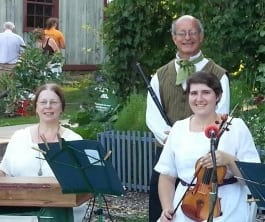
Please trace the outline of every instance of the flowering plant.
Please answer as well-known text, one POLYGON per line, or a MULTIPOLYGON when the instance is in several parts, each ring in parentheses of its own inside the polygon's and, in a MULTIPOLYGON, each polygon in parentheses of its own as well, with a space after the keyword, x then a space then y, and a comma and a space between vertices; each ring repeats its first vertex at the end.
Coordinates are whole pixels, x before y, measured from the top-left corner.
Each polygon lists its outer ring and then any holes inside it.
POLYGON ((242 106, 240 110, 239 111, 238 110, 236 115, 243 119, 249 128, 252 134, 256 146, 262 149, 265 149, 265 134, 264 136, 265 128, 265 114, 264 116, 265 111, 265 107, 264 96, 257 96, 252 99, 251 99, 249 103, 242 106))

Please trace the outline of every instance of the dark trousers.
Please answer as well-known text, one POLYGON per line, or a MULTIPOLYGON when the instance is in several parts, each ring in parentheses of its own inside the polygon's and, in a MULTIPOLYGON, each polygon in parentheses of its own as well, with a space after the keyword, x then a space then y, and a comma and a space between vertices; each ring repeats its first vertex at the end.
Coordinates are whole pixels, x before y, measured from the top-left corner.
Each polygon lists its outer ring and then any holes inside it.
MULTIPOLYGON (((149 222, 156 222, 160 216, 162 212, 162 208, 159 197, 158 192, 158 184, 159 176, 160 174, 154 170, 153 169, 150 182, 149 201, 149 222)), ((158 148, 156 153, 155 162, 156 163, 157 163, 162 152, 162 148, 160 149, 158 148)), ((175 186, 177 187, 179 181, 177 178, 175 186)))
MULTIPOLYGON (((158 182, 159 176, 160 174, 154 170, 153 169, 150 182, 149 201, 149 222, 156 222, 160 216, 162 211, 161 203, 160 202, 158 192, 158 182)), ((155 164, 158 161, 162 151, 162 149, 158 148, 156 153, 155 160, 155 164)))

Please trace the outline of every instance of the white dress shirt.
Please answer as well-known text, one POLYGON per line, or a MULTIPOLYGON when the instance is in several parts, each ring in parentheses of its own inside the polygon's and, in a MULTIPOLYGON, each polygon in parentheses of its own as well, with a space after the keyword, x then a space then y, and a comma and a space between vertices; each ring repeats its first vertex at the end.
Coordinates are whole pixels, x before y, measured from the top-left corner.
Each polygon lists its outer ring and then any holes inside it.
POLYGON ((17 61, 23 49, 21 46, 21 45, 25 45, 25 43, 21 36, 18 35, 7 29, 4 32, 0 33, 0 63, 7 64, 15 64, 17 61))

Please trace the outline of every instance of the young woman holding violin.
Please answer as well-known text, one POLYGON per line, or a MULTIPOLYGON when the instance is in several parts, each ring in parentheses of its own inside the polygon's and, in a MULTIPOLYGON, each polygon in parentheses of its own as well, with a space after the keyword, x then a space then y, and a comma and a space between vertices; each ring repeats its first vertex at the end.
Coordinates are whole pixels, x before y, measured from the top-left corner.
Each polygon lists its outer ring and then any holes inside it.
POLYGON ((194 114, 188 118, 176 122, 171 130, 167 141, 155 169, 160 175, 158 187, 159 195, 163 210, 159 222, 180 222, 209 221, 209 216, 215 222, 233 222, 235 221, 246 222, 249 216, 250 210, 247 201, 247 195, 249 191, 243 181, 239 181, 234 177, 242 177, 236 165, 235 161, 253 162, 261 162, 250 132, 243 120, 226 115, 220 115, 215 112, 216 107, 222 95, 222 88, 217 77, 213 74, 200 71, 193 74, 187 81, 187 94, 190 106, 194 114), (208 138, 205 134, 205 129, 210 125, 215 127, 219 130, 215 138, 208 138), (175 181, 177 177, 181 181, 175 191, 175 181), (211 200, 211 191, 217 194, 213 203, 211 200), (215 150, 211 153, 212 139, 214 139, 215 150), (212 190, 214 184, 219 184, 215 186, 216 190, 212 190), (216 180, 213 181, 213 175, 216 175, 216 180), (216 160, 213 163, 212 156, 216 160))

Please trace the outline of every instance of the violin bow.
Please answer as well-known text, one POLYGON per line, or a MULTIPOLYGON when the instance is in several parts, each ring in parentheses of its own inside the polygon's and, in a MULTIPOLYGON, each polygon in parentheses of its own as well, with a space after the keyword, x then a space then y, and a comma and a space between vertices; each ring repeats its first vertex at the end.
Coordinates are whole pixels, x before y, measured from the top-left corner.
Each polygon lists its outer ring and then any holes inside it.
POLYGON ((229 115, 227 114, 225 114, 221 115, 221 119, 222 121, 219 128, 219 134, 216 140, 216 149, 218 146, 220 138, 225 131, 229 131, 229 126, 232 125, 231 123, 234 117, 233 116, 234 111, 236 110, 239 104, 240 103, 237 103, 232 110, 229 115), (232 117, 231 118, 227 123, 228 116, 232 117))
POLYGON ((197 176, 201 168, 201 167, 198 169, 196 169, 195 174, 192 180, 188 185, 186 190, 185 191, 183 195, 179 201, 172 214, 173 215, 174 215, 182 202, 187 192, 190 188, 192 185, 193 187, 193 183, 195 179, 196 177, 197 179, 197 176))

